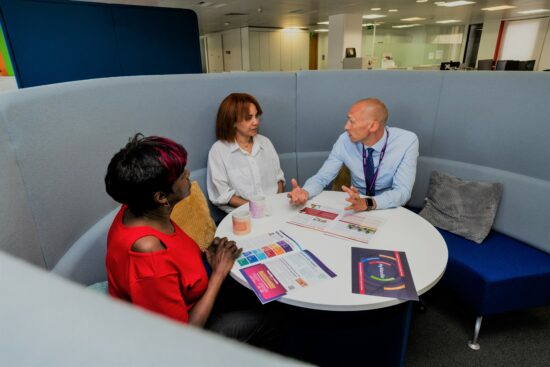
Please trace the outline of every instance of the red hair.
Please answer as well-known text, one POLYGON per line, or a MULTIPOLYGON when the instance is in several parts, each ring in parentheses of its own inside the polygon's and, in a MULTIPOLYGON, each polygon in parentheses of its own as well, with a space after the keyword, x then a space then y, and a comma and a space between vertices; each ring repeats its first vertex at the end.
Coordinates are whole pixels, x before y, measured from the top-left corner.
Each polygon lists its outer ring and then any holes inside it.
POLYGON ((187 152, 181 145, 169 139, 156 136, 151 136, 143 139, 143 142, 153 142, 158 143, 153 145, 154 149, 158 154, 158 160, 168 173, 168 180, 170 184, 173 184, 184 171, 187 161, 187 152))

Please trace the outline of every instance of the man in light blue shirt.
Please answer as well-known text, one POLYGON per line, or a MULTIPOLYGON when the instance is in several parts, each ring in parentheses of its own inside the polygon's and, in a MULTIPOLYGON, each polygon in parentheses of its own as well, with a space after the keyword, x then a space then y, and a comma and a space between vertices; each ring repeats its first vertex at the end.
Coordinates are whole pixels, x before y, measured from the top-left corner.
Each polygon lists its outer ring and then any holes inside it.
POLYGON ((351 187, 341 187, 350 196, 346 199, 350 204, 345 210, 352 209, 356 211, 391 208, 404 205, 410 198, 415 179, 417 162, 419 151, 419 142, 417 136, 413 133, 402 129, 385 126, 388 116, 387 108, 380 100, 373 98, 367 98, 359 101, 352 105, 348 113, 344 132, 336 141, 329 156, 317 174, 308 179, 302 189, 293 178, 292 181, 293 189, 288 195, 292 204, 299 205, 304 204, 308 199, 317 195, 336 177, 343 163, 349 168, 351 175, 351 187), (368 198, 361 198, 360 194, 366 195, 368 198))

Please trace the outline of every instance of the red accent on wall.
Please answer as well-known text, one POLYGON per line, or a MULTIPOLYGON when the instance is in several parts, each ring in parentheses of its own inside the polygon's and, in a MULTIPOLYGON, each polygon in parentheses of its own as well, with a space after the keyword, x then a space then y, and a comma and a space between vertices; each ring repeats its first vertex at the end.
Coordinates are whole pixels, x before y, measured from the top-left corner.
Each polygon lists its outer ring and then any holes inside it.
POLYGON ((493 60, 495 64, 498 59, 498 55, 499 56, 502 38, 503 31, 505 23, 505 21, 501 21, 495 49, 493 60))
POLYGON ((0 54, 0 75, 5 76, 7 76, 7 71, 4 60, 3 59, 1 52, 0 54))

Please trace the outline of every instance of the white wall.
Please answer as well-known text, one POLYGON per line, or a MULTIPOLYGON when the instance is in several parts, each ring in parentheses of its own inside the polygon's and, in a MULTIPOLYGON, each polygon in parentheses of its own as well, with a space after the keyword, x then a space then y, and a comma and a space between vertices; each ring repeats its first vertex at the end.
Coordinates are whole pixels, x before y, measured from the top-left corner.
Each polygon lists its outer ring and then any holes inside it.
POLYGON ((15 77, 7 76, 0 76, 0 91, 18 89, 15 77))
POLYGON ((500 55, 499 59, 508 60, 529 60, 537 57, 540 51, 546 30, 548 26, 548 20, 544 18, 531 19, 512 21, 507 21, 504 27, 500 55))
POLYGON ((205 35, 208 72, 237 71, 288 71, 307 70, 309 66, 309 31, 294 29, 277 29, 244 27, 205 35), (221 64, 217 61, 221 60, 221 64))
POLYGON ((540 60, 538 62, 537 69, 535 70, 543 70, 550 69, 550 23, 546 31, 543 46, 541 52, 540 60))
POLYGON ((223 70, 227 72, 230 71, 242 71, 243 69, 242 55, 241 32, 240 28, 229 30, 221 32, 222 39, 223 51, 223 70))
POLYGON ((536 18, 521 20, 507 21, 504 28, 503 35, 499 57, 500 60, 538 60, 535 64, 535 70, 539 70, 538 65, 541 55, 545 38, 549 25, 549 18, 536 18))
POLYGON ((249 46, 250 50, 250 71, 281 71, 281 32, 273 30, 251 30, 249 46))
POLYGON ((343 69, 343 59, 345 56, 345 48, 355 48, 356 54, 358 56, 362 54, 362 18, 361 14, 340 14, 329 16, 328 68, 332 69, 343 69))
POLYGON ((300 30, 294 30, 282 30, 281 35, 281 70, 285 71, 308 70, 309 68, 309 32, 300 30))
POLYGON ((249 42, 250 44, 249 35, 250 37, 249 29, 248 27, 244 27, 240 29, 241 35, 241 46, 242 66, 242 70, 247 71, 251 70, 250 69, 250 55, 249 42))
POLYGON ((250 71, 288 71, 307 70, 309 67, 309 32, 301 30, 285 29, 281 30, 275 29, 250 29, 249 36, 250 62, 250 71))
POLYGON ((212 34, 205 35, 205 53, 207 57, 207 72, 212 73, 219 72, 223 72, 223 52, 222 37, 220 33, 216 33, 212 34))
POLYGON ((318 41, 318 70, 323 70, 328 68, 328 33, 324 32, 320 33, 319 32, 318 41))
POLYGON ((500 27, 501 19, 501 14, 488 14, 484 19, 482 32, 477 56, 477 60, 493 59, 500 27))

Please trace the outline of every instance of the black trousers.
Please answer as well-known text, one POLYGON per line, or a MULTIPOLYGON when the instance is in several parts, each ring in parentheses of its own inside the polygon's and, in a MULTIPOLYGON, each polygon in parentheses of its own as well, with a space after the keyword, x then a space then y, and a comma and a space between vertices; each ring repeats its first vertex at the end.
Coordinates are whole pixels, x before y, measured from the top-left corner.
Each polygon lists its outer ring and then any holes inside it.
POLYGON ((243 342, 278 353, 283 353, 282 347, 286 337, 287 325, 280 306, 275 302, 263 305, 261 303, 252 291, 244 287, 228 276, 222 285, 210 316, 205 326, 206 329, 243 342))

